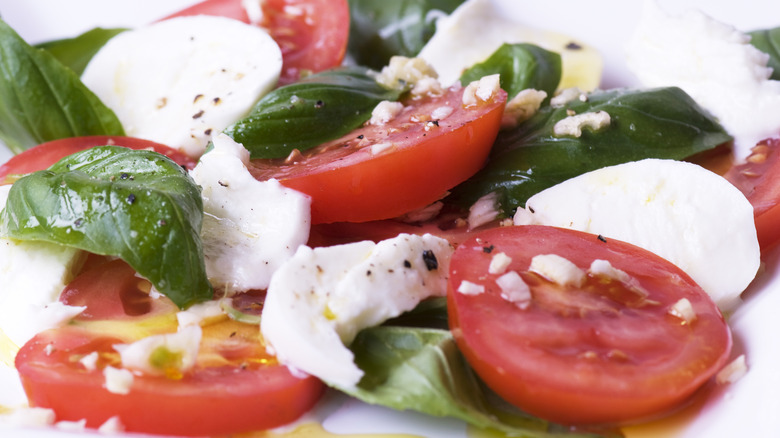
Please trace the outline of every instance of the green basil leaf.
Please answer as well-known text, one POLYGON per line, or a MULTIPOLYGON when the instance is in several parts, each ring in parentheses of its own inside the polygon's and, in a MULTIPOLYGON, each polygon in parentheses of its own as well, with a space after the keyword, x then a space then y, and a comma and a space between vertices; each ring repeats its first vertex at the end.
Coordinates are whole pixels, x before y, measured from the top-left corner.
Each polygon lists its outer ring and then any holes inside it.
POLYGON ((285 158, 295 149, 303 151, 345 135, 368 120, 374 107, 383 100, 398 100, 401 91, 387 89, 377 83, 369 74, 368 70, 360 68, 340 68, 312 75, 299 82, 275 89, 260 100, 247 117, 226 128, 223 132, 248 149, 252 158, 285 158))
POLYGON ((500 409, 489 401, 489 395, 457 348, 449 330, 380 326, 361 331, 350 347, 355 355, 355 363, 366 373, 355 389, 338 388, 348 394, 370 404, 377 404, 399 410, 412 410, 435 416, 458 418, 477 428, 497 430, 513 436, 532 438, 603 436, 589 433, 572 432, 570 428, 545 421, 505 406, 500 409))
POLYGON ((61 138, 91 135, 124 135, 124 131, 116 115, 98 99, 80 80, 77 74, 63 65, 50 53, 30 46, 4 22, 0 19, 0 138, 13 152, 18 153, 36 144, 61 138))
POLYGON ((648 158, 683 159, 730 141, 730 137, 711 115, 701 108, 682 89, 672 87, 648 90, 615 90, 591 93, 585 102, 577 98, 560 108, 542 107, 534 117, 512 129, 500 132, 487 165, 473 177, 453 190, 450 200, 463 206, 469 206, 482 196, 496 192, 503 215, 510 215, 531 196, 565 180, 602 167, 648 158), (587 112, 606 111, 611 117, 611 125, 595 132, 585 128, 579 138, 553 135, 553 126, 573 111, 576 115, 587 112))
POLYGON ((97 254, 115 256, 124 260, 178 306, 183 307, 212 298, 212 290, 207 278, 199 234, 203 215, 202 199, 198 187, 184 169, 165 156, 151 151, 130 149, 114 146, 100 146, 65 157, 47 170, 35 172, 19 179, 11 187, 6 206, 0 214, 4 234, 17 239, 45 241, 82 249, 97 254))
POLYGON ((464 0, 410 0, 398 1, 376 0, 349 0, 350 12, 350 29, 348 45, 348 54, 358 65, 364 65, 377 70, 388 64, 389 59, 395 55, 415 57, 435 32, 435 18, 443 14, 451 14, 464 0))
POLYGON ((461 75, 460 82, 464 86, 471 82, 492 74, 500 74, 500 80, 501 88, 508 92, 509 100, 521 91, 530 88, 545 91, 550 98, 558 87, 562 76, 561 56, 557 53, 546 50, 536 45, 521 43, 519 44, 503 44, 486 60, 469 68, 461 75))
POLYGON ((780 80, 780 26, 772 29, 756 30, 748 33, 751 37, 751 44, 763 52, 768 54, 769 56, 768 66, 773 69, 771 79, 776 80, 780 80))
POLYGON ((63 64, 68 67, 80 76, 83 72, 89 62, 98 50, 104 46, 106 42, 127 29, 117 28, 113 29, 95 28, 75 37, 71 38, 50 41, 36 45, 37 48, 45 50, 50 53, 63 64))

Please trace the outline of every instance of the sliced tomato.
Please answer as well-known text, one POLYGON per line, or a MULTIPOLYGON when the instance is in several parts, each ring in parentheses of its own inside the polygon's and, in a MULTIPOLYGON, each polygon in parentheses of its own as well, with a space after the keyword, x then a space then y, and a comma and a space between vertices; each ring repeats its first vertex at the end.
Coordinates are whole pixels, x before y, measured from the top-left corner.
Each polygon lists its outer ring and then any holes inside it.
POLYGON ((659 415, 679 405, 712 377, 727 362, 732 344, 730 331, 718 309, 706 293, 683 272, 667 261, 633 245, 572 230, 541 226, 510 226, 488 230, 461 244, 452 256, 448 302, 450 325, 458 345, 479 376, 504 399, 526 411, 546 419, 566 424, 612 424, 629 422, 659 415), (529 270, 533 256, 550 254, 564 256, 587 274, 580 286, 564 286, 529 270), (521 287, 502 289, 496 279, 514 271, 529 288, 530 295, 521 293, 521 287), (595 274, 588 271, 593 260, 605 260, 628 276, 595 274), (500 252, 512 259, 506 268, 489 273, 491 261, 500 252), (693 319, 682 318, 674 313, 681 299, 687 299, 695 315, 693 319))
POLYGON ((74 319, 79 320, 87 320, 104 319, 120 320, 143 316, 168 313, 175 313, 178 309, 174 303, 165 297, 154 298, 150 297, 151 284, 148 280, 138 277, 135 272, 127 263, 119 259, 111 260, 104 259, 91 262, 89 267, 85 269, 69 283, 61 293, 59 299, 64 304, 72 306, 85 306, 85 310, 74 319), (95 288, 96 283, 103 287, 95 288))
POLYGON ((472 175, 483 166, 498 132, 506 96, 505 92, 499 91, 489 101, 467 107, 462 104, 462 88, 452 88, 442 96, 423 98, 409 102, 401 113, 384 125, 366 125, 354 131, 346 137, 324 144, 301 155, 283 160, 253 160, 249 170, 259 180, 275 178, 284 185, 309 195, 312 199, 312 223, 359 222, 391 218, 422 208, 442 198, 448 190, 472 175), (445 107, 453 111, 441 120, 432 120, 433 111, 445 107))
MULTIPOLYGON (((263 14, 262 19, 258 24, 267 30, 280 47, 283 58, 283 65, 280 83, 285 84, 297 81, 302 73, 322 71, 340 65, 345 55, 349 32, 349 8, 346 0, 257 0, 263 14)), ((200 14, 223 16, 250 23, 250 18, 241 0, 206 0, 165 18, 200 14)))
POLYGON ((189 169, 193 169, 197 161, 179 151, 159 143, 139 138, 115 136, 88 136, 84 137, 65 138, 43 143, 14 156, 0 167, 0 184, 12 183, 15 177, 47 168, 66 156, 92 147, 106 145, 114 145, 141 150, 152 150, 167 156, 179 164, 189 169))
POLYGON ((753 206, 759 243, 762 251, 775 245, 780 239, 780 191, 780 138, 765 139, 752 148, 751 153, 743 163, 734 166, 728 170, 724 176, 738 188, 742 191, 753 206))
POLYGON ((127 431, 182 436, 221 436, 276 427, 293 421, 313 407, 324 391, 324 385, 316 378, 294 376, 267 353, 257 324, 243 324, 224 316, 202 323, 203 335, 195 367, 189 371, 156 375, 135 373, 129 394, 109 393, 103 371, 106 366, 121 368, 121 360, 113 345, 131 342, 150 335, 177 331, 177 308, 164 297, 153 298, 148 295, 148 285, 121 261, 94 261, 65 290, 62 299, 66 304, 87 306, 86 313, 67 326, 40 333, 21 348, 16 357, 16 366, 31 406, 54 409, 57 420, 77 421, 85 418, 88 427, 96 428, 115 415, 127 431), (95 369, 88 368, 80 359, 95 352, 98 358, 95 369))
MULTIPOLYGON (((105 387, 104 367, 119 366, 118 356, 112 345, 128 341, 76 326, 68 326, 39 334, 21 348, 16 358, 16 366, 31 406, 54 409, 57 421, 78 421, 85 418, 87 427, 96 428, 115 415, 127 431, 182 436, 214 436, 273 428, 293 421, 311 408, 323 392, 323 385, 313 377, 299 378, 291 375, 288 369, 263 353, 262 344, 245 330, 217 331, 212 340, 224 348, 210 351, 225 363, 200 366, 182 376, 172 377, 135 374, 128 394, 110 393, 105 387), (97 369, 89 370, 78 360, 94 352, 98 353, 97 369)), ((210 341, 208 331, 204 329, 204 343, 210 341)), ((259 333, 256 326, 252 333, 259 333)))

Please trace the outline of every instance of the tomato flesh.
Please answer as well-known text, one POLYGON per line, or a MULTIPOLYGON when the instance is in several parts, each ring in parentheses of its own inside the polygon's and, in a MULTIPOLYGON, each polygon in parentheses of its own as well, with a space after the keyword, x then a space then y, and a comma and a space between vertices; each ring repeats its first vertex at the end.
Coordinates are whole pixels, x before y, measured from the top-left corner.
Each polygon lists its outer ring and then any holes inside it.
POLYGON ((642 249, 611 239, 602 242, 597 236, 571 230, 540 226, 512 226, 488 230, 461 244, 451 260, 449 300, 450 325, 458 345, 479 376, 501 397, 524 410, 542 418, 566 424, 620 424, 651 418, 672 409, 689 397, 726 363, 732 344, 730 331, 716 306, 703 290, 674 265, 642 249), (608 276, 590 274, 581 286, 562 286, 528 270, 532 257, 542 254, 555 254, 566 257, 585 272, 594 260, 605 260, 631 277, 627 283, 608 276), (489 264, 497 253, 504 253, 512 259, 507 271, 516 271, 530 288, 531 298, 522 306, 503 298, 496 280, 501 274, 489 274, 489 264), (696 318, 688 323, 669 311, 683 297, 690 301, 696 318), (469 295, 457 291, 464 280, 484 286, 484 293, 469 295))
POLYGON ((176 315, 178 308, 165 297, 153 298, 148 295, 148 284, 122 261, 90 260, 87 266, 66 288, 60 299, 66 304, 87 306, 86 310, 69 325, 40 333, 22 347, 16 356, 15 363, 30 405, 54 410, 57 421, 78 421, 85 418, 87 427, 96 428, 116 415, 126 431, 181 436, 212 436, 268 429, 289 423, 311 409, 324 392, 324 385, 314 377, 298 378, 267 353, 257 324, 245 324, 220 316, 202 322, 202 339, 194 368, 183 372, 166 372, 162 375, 135 374, 128 394, 111 393, 105 388, 105 366, 121 367, 121 360, 113 345, 133 342, 150 335, 176 332, 178 325, 176 315), (93 370, 79 360, 92 353, 97 353, 98 360, 93 370))
MULTIPOLYGON (((302 73, 323 71, 341 64, 346 52, 349 28, 349 8, 346 0, 266 0, 261 2, 263 17, 259 25, 266 29, 282 50, 283 65, 279 83, 288 84, 299 80, 302 73)), ((206 0, 176 13, 166 18, 201 14, 223 16, 250 23, 250 18, 240 0, 206 0)))
POLYGON ((507 94, 500 90, 490 101, 466 108, 461 104, 463 88, 452 88, 442 96, 422 98, 409 103, 399 115, 385 125, 367 125, 354 131, 344 138, 329 142, 293 159, 281 160, 253 160, 249 169, 258 180, 277 179, 284 185, 309 195, 312 199, 312 223, 359 222, 391 218, 422 208, 442 198, 448 190, 474 174, 483 166, 498 132, 507 94), (431 113, 442 107, 452 108, 453 112, 440 120, 431 120, 431 113))
POLYGON ((81 137, 65 138, 43 143, 12 157, 0 167, 0 184, 7 184, 12 183, 15 177, 40 170, 46 169, 61 159, 74 153, 97 146, 114 145, 140 150, 151 150, 165 155, 173 160, 178 164, 192 170, 198 161, 181 152, 162 144, 140 138, 116 136, 85 136, 81 137))
POLYGON ((780 138, 762 140, 751 150, 751 154, 746 158, 745 162, 734 166, 723 176, 743 192, 753 207, 759 244, 763 252, 774 246, 780 239, 780 207, 778 203, 780 198, 780 148, 780 138))

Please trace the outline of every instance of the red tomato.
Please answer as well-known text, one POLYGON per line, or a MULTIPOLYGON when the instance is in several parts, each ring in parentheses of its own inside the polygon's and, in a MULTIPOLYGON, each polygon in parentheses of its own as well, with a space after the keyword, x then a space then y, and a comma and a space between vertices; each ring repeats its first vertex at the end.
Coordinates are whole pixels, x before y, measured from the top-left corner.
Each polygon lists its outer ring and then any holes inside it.
POLYGON ((766 139, 754 147, 744 163, 732 167, 724 176, 743 192, 753 206, 758 238, 761 248, 765 250, 780 241, 780 207, 777 203, 780 199, 780 151, 780 138, 766 139))
POLYGON ((174 372, 161 376, 135 374, 129 395, 111 393, 106 389, 103 370, 106 366, 121 367, 120 359, 112 345, 132 342, 147 335, 172 332, 177 329, 176 306, 164 297, 153 299, 148 295, 150 285, 123 262, 92 260, 89 265, 63 292, 60 300, 71 305, 85 305, 88 309, 69 326, 41 333, 21 348, 16 358, 16 366, 31 405, 54 409, 58 421, 86 419, 88 427, 98 427, 111 417, 118 416, 126 431, 172 435, 202 436, 221 435, 272 428, 291 422, 310 409, 323 393, 324 385, 314 377, 297 378, 267 353, 257 325, 240 323, 226 318, 212 318, 203 327, 203 336, 195 368, 185 373, 174 372), (94 351, 98 353, 97 369, 89 370, 78 360, 94 351))
MULTIPOLYGON (((318 72, 340 65, 345 55, 349 30, 349 8, 346 0, 266 0, 262 2, 263 18, 259 25, 266 29, 281 48, 283 59, 283 65, 280 83, 285 84, 296 82, 304 72, 318 72)), ((224 16, 249 23, 250 19, 240 0, 206 0, 165 18, 198 14, 224 16)))
POLYGON ((163 297, 154 299, 148 295, 152 285, 148 280, 138 277, 133 269, 125 262, 119 259, 109 261, 103 258, 101 262, 97 261, 83 271, 67 285, 60 295, 59 300, 69 306, 86 306, 85 310, 74 319, 79 320, 112 319, 116 320, 169 312, 175 313, 178 309, 176 305, 168 299, 163 297), (95 284, 100 284, 101 288, 96 288, 95 284))
POLYGON ((726 363, 732 344, 731 334, 717 307, 701 288, 682 271, 667 261, 635 246, 610 239, 602 241, 597 236, 572 230, 540 226, 511 226, 490 229, 463 243, 457 248, 451 261, 449 297, 450 325, 458 345, 479 376, 504 399, 530 413, 546 419, 566 424, 614 424, 649 418, 674 408, 691 395, 726 363), (529 270, 532 258, 543 253, 564 256, 586 272, 595 259, 605 260, 631 277, 626 282, 607 276, 588 273, 582 286, 561 286, 529 270), (530 300, 512 302, 504 298, 496 280, 501 274, 488 273, 491 260, 501 252, 512 258, 506 272, 515 271, 530 288, 530 300), (683 298, 690 301, 696 318, 689 322, 670 313, 670 307, 683 298), (485 287, 483 293, 471 295, 457 291, 465 280, 485 287))
POLYGON ((322 145, 301 155, 282 160, 253 160, 249 170, 259 181, 276 177, 283 185, 312 196, 312 223, 355 222, 392 218, 426 206, 442 198, 448 190, 472 175, 483 166, 498 132, 507 94, 501 91, 489 101, 465 108, 461 103, 463 88, 452 88, 441 97, 428 97, 410 102, 399 115, 385 125, 367 125, 356 130, 345 137, 322 145), (433 111, 443 107, 454 109, 451 114, 436 122, 430 118, 433 111))
POLYGON ((92 147, 106 145, 116 145, 141 150, 152 150, 167 156, 179 164, 190 169, 194 167, 197 161, 179 151, 159 143, 138 138, 113 136, 88 136, 84 137, 65 138, 43 143, 14 156, 0 167, 0 184, 12 183, 15 175, 21 175, 41 170, 46 169, 64 157, 92 147))
POLYGON ((128 432, 191 436, 210 436, 260 430, 280 426, 295 420, 314 405, 323 392, 323 385, 314 377, 298 378, 265 354, 260 341, 251 337, 260 335, 257 326, 251 333, 234 328, 241 323, 227 322, 233 325, 229 330, 211 334, 205 326, 203 345, 211 340, 221 347, 201 354, 214 362, 201 365, 181 376, 135 375, 128 394, 116 394, 106 390, 103 369, 107 366, 119 366, 117 354, 112 345, 127 341, 77 326, 69 326, 40 333, 21 348, 16 357, 16 366, 31 406, 54 409, 58 421, 77 421, 85 418, 88 427, 95 428, 116 415, 128 432), (94 351, 99 355, 97 369, 90 371, 78 360, 94 351))

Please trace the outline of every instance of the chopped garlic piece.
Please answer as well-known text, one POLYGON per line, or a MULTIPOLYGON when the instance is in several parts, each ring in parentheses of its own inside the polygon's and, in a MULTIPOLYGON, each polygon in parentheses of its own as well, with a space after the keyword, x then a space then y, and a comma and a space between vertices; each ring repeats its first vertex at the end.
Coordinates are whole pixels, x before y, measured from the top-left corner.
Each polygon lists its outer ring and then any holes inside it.
POLYGON ((521 276, 515 271, 509 271, 497 279, 496 282, 501 289, 501 297, 510 302, 515 304, 522 309, 528 308, 532 297, 529 286, 525 283, 521 276))
POLYGON ((719 384, 733 383, 742 378, 747 373, 748 369, 745 356, 743 353, 721 369, 716 375, 716 382, 719 384))
POLYGON ((125 427, 118 416, 113 416, 105 421, 103 424, 98 427, 98 432, 102 434, 116 434, 121 433, 125 431, 125 427))
POLYGON ((504 252, 499 252, 492 257, 491 262, 489 266, 489 274, 502 274, 506 272, 506 270, 512 261, 511 257, 507 256, 504 252))
POLYGON ((610 126, 611 119, 608 113, 604 111, 598 111, 596 112, 589 112, 573 115, 560 120, 553 126, 553 134, 557 137, 569 136, 579 138, 582 134, 582 128, 588 127, 595 132, 610 126))
POLYGON ((387 124, 400 114, 404 107, 402 103, 398 102, 383 100, 373 109, 369 124, 379 126, 387 124))
POLYGON ((482 77, 481 79, 474 81, 467 85, 463 93, 462 102, 464 106, 472 106, 477 104, 480 102, 486 102, 493 98, 500 90, 500 75, 496 74, 482 77))
POLYGON ((83 365, 87 371, 93 371, 97 369, 97 362, 99 357, 98 352, 94 351, 82 357, 79 362, 83 365))
POLYGON ((105 382, 104 386, 109 392, 122 395, 125 395, 129 393, 133 382, 133 375, 129 370, 116 368, 108 365, 103 371, 105 382))
POLYGON ((564 106, 568 103, 579 98, 584 95, 580 89, 576 87, 572 87, 561 90, 551 99, 550 104, 553 108, 559 108, 564 106))
POLYGON ((502 127, 512 127, 531 118, 536 114, 545 98, 547 97, 547 93, 543 91, 534 89, 526 89, 521 91, 514 97, 506 103, 502 123, 502 127))
POLYGON ((589 271, 591 274, 604 276, 627 284, 632 282, 632 277, 624 271, 613 267, 609 261, 598 259, 592 262, 589 271))
POLYGON ((463 280, 459 286, 457 290, 460 293, 467 295, 479 295, 485 291, 485 286, 481 285, 464 280, 463 280))
POLYGON ((670 314, 683 320, 687 324, 689 324, 696 320, 697 315, 694 310, 690 301, 686 298, 682 298, 669 308, 669 312, 670 314))
POLYGON ((119 352, 123 366, 144 373, 154 375, 164 375, 171 371, 185 372, 194 366, 199 349, 202 336, 202 330, 199 325, 190 325, 180 328, 177 333, 164 334, 148 336, 130 344, 122 344, 114 345, 114 349, 119 352))
POLYGON ((545 255, 538 255, 533 257, 529 270, 557 284, 565 286, 570 285, 579 287, 583 284, 586 278, 585 272, 567 259, 555 254, 547 254, 545 255))

